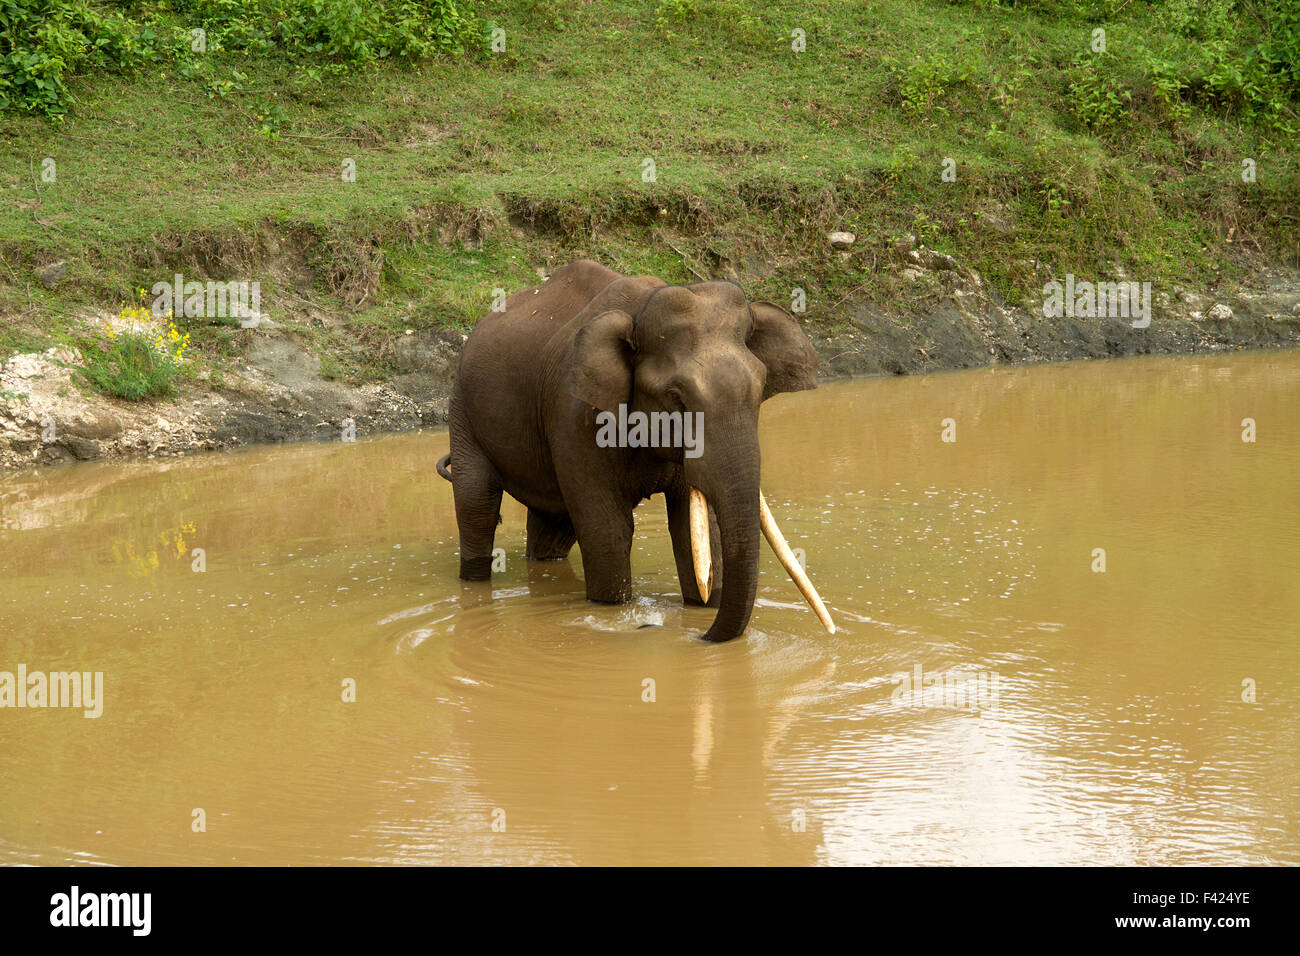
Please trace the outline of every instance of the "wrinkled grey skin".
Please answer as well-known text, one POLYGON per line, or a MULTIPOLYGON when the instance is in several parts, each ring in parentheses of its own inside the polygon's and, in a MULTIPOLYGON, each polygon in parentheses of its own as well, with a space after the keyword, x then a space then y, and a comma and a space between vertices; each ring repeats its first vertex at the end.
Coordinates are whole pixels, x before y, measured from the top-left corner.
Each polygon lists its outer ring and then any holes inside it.
POLYGON ((683 601, 702 605, 689 548, 688 493, 694 485, 709 501, 715 583, 708 604, 720 609, 704 639, 725 642, 743 633, 755 599, 760 530, 758 508, 760 455, 757 427, 760 402, 778 393, 815 387, 817 353, 794 319, 774 304, 748 301, 737 284, 721 281, 673 287, 653 277, 625 278, 593 261, 580 260, 558 271, 544 284, 510 296, 505 313, 491 312, 479 322, 464 347, 450 405, 450 465, 460 539, 460 576, 467 580, 487 579, 503 490, 528 507, 527 554, 530 560, 563 560, 576 540, 580 544, 588 599, 619 604, 631 599, 630 555, 635 505, 656 493, 664 493, 683 601), (681 448, 601 448, 596 442, 598 411, 616 412, 620 402, 637 412, 703 412, 702 456, 686 457, 681 448))

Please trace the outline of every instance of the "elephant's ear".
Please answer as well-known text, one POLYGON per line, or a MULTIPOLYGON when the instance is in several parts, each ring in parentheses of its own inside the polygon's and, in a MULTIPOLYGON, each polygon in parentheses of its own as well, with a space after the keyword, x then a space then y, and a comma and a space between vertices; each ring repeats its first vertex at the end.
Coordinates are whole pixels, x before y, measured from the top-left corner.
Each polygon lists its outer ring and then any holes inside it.
POLYGON ((575 398, 602 411, 616 411, 618 405, 630 400, 633 378, 632 359, 634 351, 634 321, 630 314, 621 310, 609 310, 599 314, 582 326, 575 335, 573 345, 574 364, 571 392, 575 398))
POLYGON ((815 389, 818 357, 810 341, 793 317, 782 308, 769 302, 753 302, 750 306, 754 327, 748 341, 749 348, 767 367, 767 377, 763 395, 763 401, 781 392, 815 389))

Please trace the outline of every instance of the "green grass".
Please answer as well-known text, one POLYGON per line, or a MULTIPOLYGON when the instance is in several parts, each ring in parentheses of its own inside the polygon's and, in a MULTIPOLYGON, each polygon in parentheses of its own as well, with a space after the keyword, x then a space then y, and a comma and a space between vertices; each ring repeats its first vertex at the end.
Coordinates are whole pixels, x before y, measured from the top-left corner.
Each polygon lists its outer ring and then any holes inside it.
MULTIPOLYGON (((786 302, 795 286, 807 290, 810 321, 830 325, 843 319, 832 307, 850 293, 906 307, 909 295, 887 266, 889 239, 911 233, 980 272, 1013 302, 1042 287, 1032 263, 1048 261, 1058 273, 1108 274, 1117 266, 1159 288, 1204 286, 1245 274, 1264 260, 1300 264, 1300 153, 1286 113, 1253 116, 1207 82, 1172 95, 1150 64, 1172 63, 1174 76, 1209 76, 1231 58, 1189 24, 1172 34, 1168 14, 1139 4, 1103 3, 1114 19, 1073 13, 1071 5, 817 0, 752 7, 722 0, 684 0, 662 5, 608 0, 481 4, 481 13, 507 30, 507 52, 470 60, 380 65, 332 79, 275 58, 210 53, 199 81, 168 62, 122 77, 98 74, 72 81, 77 104, 62 123, 8 114, 0 131, 0 307, 6 320, 0 353, 67 336, 85 308, 116 309, 135 290, 179 270, 192 277, 261 279, 265 308, 311 342, 336 377, 362 381, 387 374, 393 341, 408 328, 469 328, 489 307, 493 288, 517 289, 538 282, 537 268, 589 255, 621 271, 686 281, 730 262, 752 295, 786 302), (51 292, 40 288, 32 270, 58 257, 73 261, 66 282, 51 292), (830 228, 859 234, 847 262, 824 242, 830 228), (238 72, 246 78, 235 93, 209 97, 207 82, 238 72), (346 316, 342 331, 309 320, 310 306, 346 316), (57 183, 37 183, 43 158, 57 162, 57 183), (1107 53, 1088 49, 1096 25, 1107 28, 1107 53), (1257 161, 1258 182, 1241 182, 1242 159, 1257 161), (807 52, 791 53, 790 30, 807 34, 807 52), (647 156, 657 164, 657 183, 640 179, 647 156), (356 161, 355 183, 339 175, 345 159, 356 161), (956 163, 956 182, 940 177, 947 157, 956 163)), ((190 322, 195 351, 216 362, 237 355, 252 333, 190 322)))

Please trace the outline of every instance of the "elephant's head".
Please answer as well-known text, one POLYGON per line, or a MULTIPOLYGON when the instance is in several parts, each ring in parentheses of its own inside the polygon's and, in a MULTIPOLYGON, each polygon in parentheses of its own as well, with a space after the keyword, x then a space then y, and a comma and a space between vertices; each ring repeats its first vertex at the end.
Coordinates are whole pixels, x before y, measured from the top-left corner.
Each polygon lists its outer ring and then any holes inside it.
POLYGON ((582 324, 573 395, 594 408, 614 412, 621 403, 631 411, 684 413, 703 426, 703 441, 695 448, 658 448, 651 453, 681 463, 685 482, 704 496, 716 512, 724 567, 719 612, 704 639, 724 642, 741 634, 749 622, 756 593, 761 507, 758 420, 760 403, 778 393, 815 388, 817 352, 791 315, 773 303, 750 302, 735 283, 716 281, 684 286, 658 286, 635 305, 636 313, 610 308, 582 324))

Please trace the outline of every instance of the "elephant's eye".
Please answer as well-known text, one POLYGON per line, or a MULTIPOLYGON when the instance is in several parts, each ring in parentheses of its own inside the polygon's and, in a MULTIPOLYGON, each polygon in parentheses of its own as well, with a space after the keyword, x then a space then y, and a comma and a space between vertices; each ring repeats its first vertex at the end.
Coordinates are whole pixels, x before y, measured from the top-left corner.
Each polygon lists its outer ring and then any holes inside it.
POLYGON ((674 385, 669 385, 665 390, 666 401, 678 410, 685 410, 685 404, 682 393, 678 387, 674 385))

